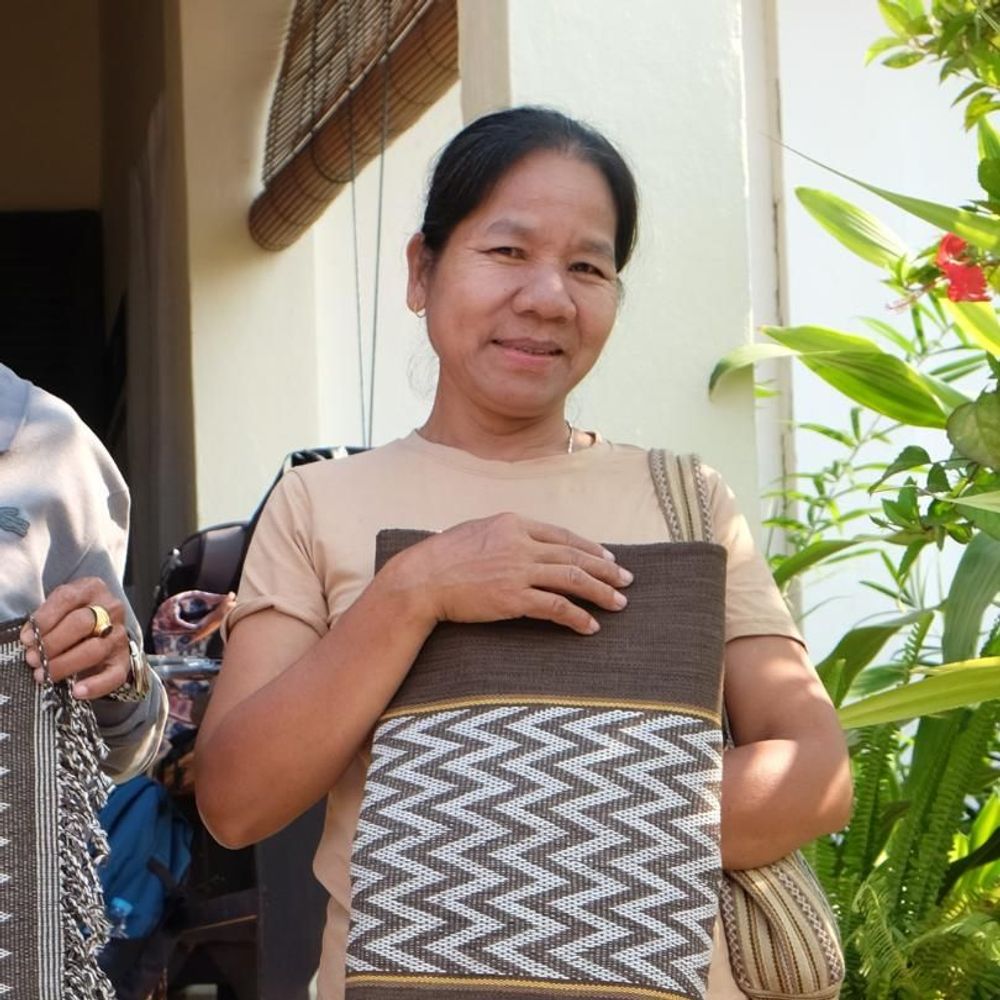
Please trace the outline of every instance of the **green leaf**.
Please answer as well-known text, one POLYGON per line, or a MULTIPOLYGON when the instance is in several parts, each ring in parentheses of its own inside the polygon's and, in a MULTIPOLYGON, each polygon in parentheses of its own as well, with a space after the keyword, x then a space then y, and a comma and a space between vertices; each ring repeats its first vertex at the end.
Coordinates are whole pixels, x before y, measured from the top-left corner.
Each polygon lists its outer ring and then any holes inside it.
POLYGON ((1000 541, 985 534, 977 534, 966 547, 953 576, 944 607, 944 626, 942 636, 942 653, 947 661, 960 661, 973 657, 978 649, 983 614, 1000 589, 1000 541))
POLYGON ((918 446, 911 445, 905 447, 887 467, 882 475, 869 489, 870 494, 887 479, 899 472, 908 470, 930 464, 931 458, 926 450, 918 446))
POLYGON ((914 353, 914 347, 908 340, 891 325, 883 321, 865 317, 861 321, 871 329, 885 338, 891 343, 906 354, 910 354, 914 353))
POLYGON ((940 301, 949 319, 954 322, 968 339, 994 356, 1000 356, 1000 324, 992 304, 988 302, 954 302, 943 297, 940 301))
POLYGON ((991 199, 996 200, 1000 199, 1000 158, 990 158, 981 159, 978 168, 977 175, 980 185, 991 199))
POLYGON ((861 670, 875 658, 888 640, 903 628, 919 620, 934 616, 932 611, 919 611, 875 625, 863 626, 851 630, 841 637, 835 647, 816 667, 818 673, 835 705, 840 705, 861 670))
POLYGON ((856 446, 856 441, 849 434, 827 426, 810 422, 805 422, 796 425, 798 429, 812 432, 828 438, 837 442, 848 448, 852 448, 856 446))
POLYGON ((844 395, 868 408, 905 424, 941 428, 945 428, 947 417, 936 397, 929 391, 920 375, 902 361, 890 354, 866 353, 802 354, 801 359, 804 364, 844 395))
POLYGON ((950 414, 956 408, 970 402, 970 398, 952 386, 947 382, 927 373, 916 371, 917 374, 925 386, 938 400, 946 414, 950 414))
POLYGON ((753 365, 760 361, 768 360, 778 357, 793 356, 796 352, 777 344, 763 343, 753 343, 741 346, 726 354, 716 365, 711 374, 709 382, 709 391, 712 392, 722 378, 733 372, 753 365))
POLYGON ((908 37, 911 18, 907 10, 901 3, 891 2, 891 0, 878 0, 878 7, 883 18, 890 30, 900 37, 908 37))
POLYGON ((947 434, 950 441, 961 455, 989 468, 1000 471, 1000 391, 985 392, 976 400, 954 410, 947 422, 947 434))
MULTIPOLYGON (((981 159, 1000 159, 1000 136, 986 117, 978 122, 978 141, 979 155, 981 159)), ((969 86, 959 97, 968 96, 973 88, 969 86)), ((971 86, 980 88, 986 85, 980 81, 971 86)))
POLYGON ((908 254, 908 249, 898 236, 871 214, 832 193, 799 186, 795 193, 805 208, 831 235, 859 257, 879 267, 892 267, 901 258, 908 254))
POLYGON ((862 352, 883 353, 876 343, 867 338, 844 333, 824 327, 810 326, 783 327, 765 326, 760 329, 764 334, 791 350, 799 353, 862 352))
POLYGON ((912 50, 908 50, 903 52, 895 53, 885 58, 882 62, 883 66, 896 69, 906 68, 916 64, 924 59, 924 53, 912 50))
POLYGON ((945 231, 953 232, 979 248, 987 251, 1000 252, 1000 217, 986 216, 893 192, 862 181, 798 152, 806 160, 882 198, 909 213, 945 231))
MULTIPOLYGON (((923 18, 926 12, 923 0, 898 0, 899 4, 906 12, 911 21, 923 18)), ((913 30, 912 23, 909 30, 913 30)))
POLYGON ((951 669, 893 690, 875 694, 840 708, 839 714, 841 724, 846 730, 900 721, 944 712, 1000 698, 1000 657, 949 665, 964 669, 951 669))
POLYGON ((858 544, 861 540, 832 539, 816 542, 783 560, 774 571, 773 575, 777 585, 781 587, 793 577, 814 565, 848 548, 858 544))
POLYGON ((949 502, 953 502, 960 507, 992 512, 1000 512, 1000 491, 975 494, 964 494, 958 498, 948 498, 949 502))
POLYGON ((905 44, 898 36, 883 36, 871 44, 866 52, 864 61, 866 65, 870 64, 872 60, 885 51, 891 48, 898 47, 905 44))

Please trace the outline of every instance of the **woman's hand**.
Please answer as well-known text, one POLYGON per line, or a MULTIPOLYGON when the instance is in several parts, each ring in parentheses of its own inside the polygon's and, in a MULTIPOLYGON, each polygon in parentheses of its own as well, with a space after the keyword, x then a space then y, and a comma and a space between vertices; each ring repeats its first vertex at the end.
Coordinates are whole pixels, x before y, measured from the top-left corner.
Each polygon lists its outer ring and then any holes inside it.
MULTIPOLYGON (((124 606, 101 578, 87 577, 56 587, 33 615, 42 639, 51 679, 56 682, 72 677, 72 693, 77 699, 90 700, 105 696, 125 683, 130 673, 130 660, 124 606), (95 616, 89 605, 102 606, 108 613, 113 626, 104 638, 95 634, 95 616)), ((42 684, 45 678, 33 628, 27 622, 21 633, 21 641, 27 650, 26 658, 37 683, 42 684)))
POLYGON ((486 622, 526 617, 551 621, 585 635, 598 631, 599 623, 572 599, 582 600, 610 611, 622 610, 628 599, 617 589, 632 583, 633 575, 614 561, 614 556, 600 545, 556 526, 505 513, 478 520, 465 522, 414 545, 391 560, 378 576, 394 590, 409 592, 425 614, 434 621, 486 622))

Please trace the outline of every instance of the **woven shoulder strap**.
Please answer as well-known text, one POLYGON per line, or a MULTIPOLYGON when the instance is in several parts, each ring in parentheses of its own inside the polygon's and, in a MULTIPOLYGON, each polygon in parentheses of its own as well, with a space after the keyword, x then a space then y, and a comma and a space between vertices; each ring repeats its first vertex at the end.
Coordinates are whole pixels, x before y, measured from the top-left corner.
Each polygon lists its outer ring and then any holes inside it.
POLYGON ((707 487, 698 457, 693 454, 676 455, 663 449, 651 449, 648 453, 649 466, 659 505, 665 520, 672 541, 714 541, 712 521, 708 505, 707 487))

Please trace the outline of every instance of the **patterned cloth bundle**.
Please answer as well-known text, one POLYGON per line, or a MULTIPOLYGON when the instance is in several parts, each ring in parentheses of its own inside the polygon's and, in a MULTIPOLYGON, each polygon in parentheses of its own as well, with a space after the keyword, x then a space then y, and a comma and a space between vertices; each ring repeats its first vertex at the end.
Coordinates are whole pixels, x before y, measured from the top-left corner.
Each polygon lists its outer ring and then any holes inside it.
POLYGON ((0 624, 0 996, 38 1000, 113 1000, 113 989, 97 965, 96 956, 108 933, 96 868, 108 849, 97 819, 97 811, 105 800, 108 784, 98 768, 105 750, 89 704, 73 699, 65 683, 36 685, 18 637, 24 620, 0 624))
MULTIPOLYGON (((583 997, 599 1000, 701 1000, 705 992, 720 874, 718 833, 721 762, 720 701, 724 630, 725 550, 716 544, 695 542, 609 547, 635 575, 624 612, 594 612, 603 628, 586 638, 551 623, 522 619, 491 624, 441 624, 432 633, 374 733, 372 757, 352 860, 353 895, 347 982, 348 1000, 406 1000, 456 993, 481 999, 583 997)), ((426 535, 416 531, 388 531, 378 535, 377 565, 426 535)))

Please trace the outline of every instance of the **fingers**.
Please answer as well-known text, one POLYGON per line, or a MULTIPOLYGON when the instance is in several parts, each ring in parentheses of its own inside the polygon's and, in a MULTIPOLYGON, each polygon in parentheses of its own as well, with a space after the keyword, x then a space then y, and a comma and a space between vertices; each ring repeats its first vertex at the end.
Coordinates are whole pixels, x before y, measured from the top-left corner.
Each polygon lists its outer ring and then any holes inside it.
POLYGON ((531 585, 533 589, 552 592, 562 595, 581 599, 609 611, 618 611, 624 608, 628 602, 626 596, 609 584, 592 576, 582 568, 573 564, 561 565, 550 564, 537 566, 532 573, 531 585))
MULTIPOLYGON (((73 612, 81 612, 76 619, 78 629, 84 630, 77 636, 77 640, 85 637, 93 629, 94 617, 87 605, 95 604, 105 607, 113 623, 124 623, 124 606, 100 578, 88 577, 73 581, 55 588, 33 615, 40 631, 47 640, 51 632, 73 612)), ((32 638, 31 626, 26 626, 22 633, 22 640, 32 638)))
MULTIPOLYGON (((91 577, 73 581, 55 588, 33 615, 44 646, 50 679, 55 682, 75 678, 72 688, 75 697, 88 700, 102 696, 116 689, 128 678, 130 667, 128 637, 124 624, 125 608, 103 580, 91 577), (105 637, 93 636, 95 615, 88 606, 93 604, 105 608, 112 621, 112 631, 105 637)), ((22 630, 21 639, 26 648, 26 660, 39 684, 45 677, 33 627, 29 621, 22 630)))
POLYGON ((525 594, 522 616, 535 619, 549 621, 568 628, 582 635, 592 635, 600 630, 600 625, 593 616, 561 594, 535 590, 525 594))
POLYGON ((609 550, 598 544, 561 527, 543 522, 521 519, 521 523, 531 538, 536 541, 579 550, 604 561, 614 563, 616 557, 609 550))

